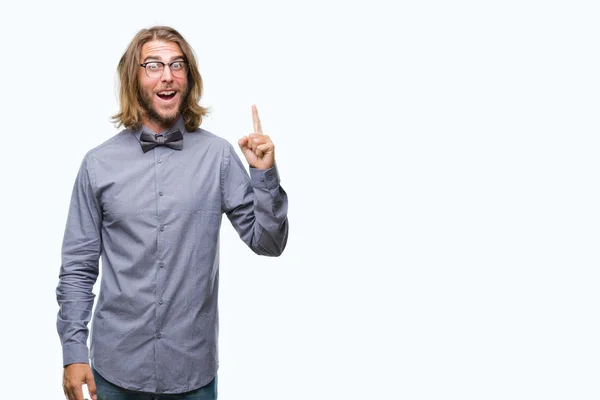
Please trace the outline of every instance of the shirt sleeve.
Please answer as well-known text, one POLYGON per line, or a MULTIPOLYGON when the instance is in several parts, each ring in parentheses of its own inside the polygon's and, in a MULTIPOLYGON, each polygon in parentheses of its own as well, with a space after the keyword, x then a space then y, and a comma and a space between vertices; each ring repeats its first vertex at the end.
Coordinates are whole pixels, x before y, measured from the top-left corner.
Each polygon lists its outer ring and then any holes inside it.
POLYGON ((90 160, 86 155, 82 163, 74 184, 62 246, 62 264, 60 269, 59 280, 56 292, 59 309, 57 319, 57 329, 61 341, 63 354, 63 365, 75 363, 87 363, 89 356, 87 343, 88 333, 87 326, 90 320, 95 296, 92 291, 93 287, 98 277, 101 248, 101 230, 102 212, 93 190, 92 177, 89 166, 90 160))
POLYGON ((280 180, 276 166, 266 170, 250 168, 250 176, 231 145, 224 154, 221 176, 221 180, 223 207, 225 213, 242 240, 257 254, 269 256, 280 256, 285 248, 288 236, 288 221, 287 217, 288 203, 287 195, 280 184, 280 180))

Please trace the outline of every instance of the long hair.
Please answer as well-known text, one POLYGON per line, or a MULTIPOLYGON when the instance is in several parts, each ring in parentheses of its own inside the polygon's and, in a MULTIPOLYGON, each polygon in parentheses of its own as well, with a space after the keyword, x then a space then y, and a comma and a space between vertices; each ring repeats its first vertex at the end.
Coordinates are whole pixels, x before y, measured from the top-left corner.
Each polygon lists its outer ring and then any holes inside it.
POLYGON ((208 113, 208 109, 199 105, 203 89, 203 84, 194 53, 191 47, 179 32, 169 26, 155 26, 148 29, 142 29, 135 36, 122 56, 118 65, 120 112, 111 118, 117 127, 123 126, 136 130, 141 128, 144 109, 141 104, 138 74, 142 47, 145 43, 155 40, 160 40, 178 44, 183 53, 188 65, 188 93, 184 101, 182 114, 186 130, 193 131, 200 126, 203 116, 208 113))

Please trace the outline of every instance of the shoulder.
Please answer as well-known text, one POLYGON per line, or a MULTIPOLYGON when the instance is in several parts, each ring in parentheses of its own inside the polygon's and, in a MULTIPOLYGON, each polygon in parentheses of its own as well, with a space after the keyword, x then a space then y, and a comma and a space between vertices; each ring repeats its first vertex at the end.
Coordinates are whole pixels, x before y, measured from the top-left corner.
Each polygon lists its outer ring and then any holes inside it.
POLYGON ((110 159, 116 157, 120 157, 125 155, 127 151, 131 151, 130 147, 135 145, 139 146, 139 142, 133 133, 133 131, 129 129, 124 129, 98 145, 87 151, 83 160, 96 159, 110 159))
POLYGON ((215 134, 212 132, 202 128, 199 128, 194 131, 186 133, 184 137, 184 146, 186 145, 186 141, 194 144, 198 144, 204 146, 209 146, 216 150, 220 150, 227 153, 231 152, 232 148, 233 148, 230 142, 224 138, 215 134))

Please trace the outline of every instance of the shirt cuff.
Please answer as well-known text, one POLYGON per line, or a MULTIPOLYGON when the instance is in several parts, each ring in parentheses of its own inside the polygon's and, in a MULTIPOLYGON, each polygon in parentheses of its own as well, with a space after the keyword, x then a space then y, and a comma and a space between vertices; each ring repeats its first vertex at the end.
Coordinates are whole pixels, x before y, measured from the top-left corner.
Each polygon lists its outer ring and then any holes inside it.
POLYGON ((89 363, 89 354, 87 346, 78 344, 72 344, 68 345, 63 345, 63 366, 75 363, 89 363))
POLYGON ((255 188, 266 189, 272 189, 277 188, 280 184, 280 180, 276 166, 275 165, 271 168, 266 170, 258 169, 250 167, 250 174, 252 186, 255 188))

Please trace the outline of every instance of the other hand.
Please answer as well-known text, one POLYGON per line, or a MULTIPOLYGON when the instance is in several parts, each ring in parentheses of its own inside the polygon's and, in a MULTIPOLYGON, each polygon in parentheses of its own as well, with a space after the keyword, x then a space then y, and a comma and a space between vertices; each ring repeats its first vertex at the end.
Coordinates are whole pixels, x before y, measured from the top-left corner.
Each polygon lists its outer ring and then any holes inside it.
POLYGON ((81 363, 77 363, 73 364, 70 364, 64 367, 63 376, 63 390, 65 395, 68 400, 84 400, 82 386, 82 385, 87 383, 88 391, 93 400, 96 400, 96 387, 92 371, 89 364, 81 363))

